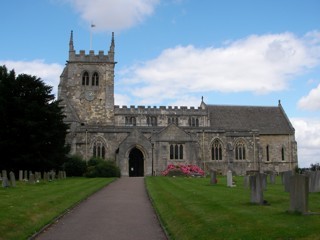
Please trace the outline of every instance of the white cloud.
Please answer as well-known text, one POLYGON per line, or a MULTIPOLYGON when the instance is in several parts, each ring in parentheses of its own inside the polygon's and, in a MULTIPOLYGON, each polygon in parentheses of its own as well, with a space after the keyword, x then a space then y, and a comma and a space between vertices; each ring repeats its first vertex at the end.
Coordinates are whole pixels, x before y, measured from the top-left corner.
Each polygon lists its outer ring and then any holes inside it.
POLYGON ((57 95, 57 87, 59 83, 60 77, 61 74, 64 66, 61 65, 56 63, 49 64, 44 62, 44 60, 23 61, 1 60, 0 61, 0 65, 6 65, 6 66, 8 70, 14 69, 16 74, 22 74, 22 73, 36 76, 36 77, 40 78, 48 85, 53 87, 53 91, 52 92, 53 94, 57 95))
POLYGON ((311 36, 316 36, 316 34, 308 34, 307 37, 299 38, 290 33, 282 33, 284 34, 253 35, 241 40, 226 43, 223 47, 219 48, 210 47, 201 49, 191 45, 187 46, 177 46, 173 48, 166 49, 156 58, 148 61, 138 66, 134 66, 131 72, 123 75, 123 81, 135 83, 140 83, 140 86, 135 86, 136 97, 141 98, 141 102, 145 102, 158 104, 165 99, 177 99, 181 95, 210 91, 231 92, 238 92, 249 91, 260 94, 284 90, 288 88, 290 80, 295 76, 319 64, 320 56, 319 46, 317 41, 312 42, 311 36))
POLYGON ((296 140, 298 144, 298 155, 299 167, 309 167, 311 163, 320 163, 320 119, 295 118, 292 118, 291 121, 296 131, 296 140))
POLYGON ((119 30, 129 28, 133 26, 142 22, 145 18, 153 13, 155 7, 159 2, 161 0, 89 0, 64 0, 70 3, 80 14, 82 19, 89 23, 93 23, 96 27, 94 28, 99 31, 108 30, 119 30))
POLYGON ((298 103, 298 107, 302 109, 311 110, 320 110, 320 83, 318 86, 310 91, 308 95, 301 98, 298 103))

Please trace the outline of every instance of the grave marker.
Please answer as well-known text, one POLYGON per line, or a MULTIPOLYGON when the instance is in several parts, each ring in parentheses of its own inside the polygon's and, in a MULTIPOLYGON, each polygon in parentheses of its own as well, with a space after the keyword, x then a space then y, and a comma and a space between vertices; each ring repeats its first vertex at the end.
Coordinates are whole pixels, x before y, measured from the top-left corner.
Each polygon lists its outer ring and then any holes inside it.
POLYGON ((263 176, 259 173, 256 174, 251 176, 250 177, 249 179, 250 183, 251 197, 250 199, 251 203, 258 204, 262 205, 264 202, 263 198, 262 181, 263 176))
POLYGON ((294 175, 290 177, 290 211, 292 212, 307 213, 308 211, 308 197, 309 189, 308 191, 309 185, 308 176, 300 175, 294 175))

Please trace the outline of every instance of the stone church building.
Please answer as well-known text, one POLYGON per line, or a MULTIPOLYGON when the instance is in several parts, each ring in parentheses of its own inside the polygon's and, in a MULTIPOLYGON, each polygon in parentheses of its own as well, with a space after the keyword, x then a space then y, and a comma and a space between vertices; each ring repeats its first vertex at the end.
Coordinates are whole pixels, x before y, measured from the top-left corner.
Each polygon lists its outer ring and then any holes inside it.
POLYGON ((201 100, 199 107, 171 106, 118 106, 114 104, 115 43, 113 33, 109 50, 107 54, 100 50, 96 55, 91 49, 88 54, 83 50, 75 51, 73 41, 73 33, 71 32, 69 47, 69 57, 60 78, 58 97, 62 102, 65 109, 65 122, 70 125, 67 142, 71 147, 71 154, 81 155, 87 160, 94 156, 114 161, 120 167, 122 176, 136 176, 159 175, 170 164, 195 164, 206 170, 214 169, 224 174, 229 170, 237 174, 244 174, 248 171, 256 170, 281 172, 293 169, 297 164, 297 144, 295 138, 295 131, 288 118, 280 102, 275 106, 237 106, 208 104, 201 100))

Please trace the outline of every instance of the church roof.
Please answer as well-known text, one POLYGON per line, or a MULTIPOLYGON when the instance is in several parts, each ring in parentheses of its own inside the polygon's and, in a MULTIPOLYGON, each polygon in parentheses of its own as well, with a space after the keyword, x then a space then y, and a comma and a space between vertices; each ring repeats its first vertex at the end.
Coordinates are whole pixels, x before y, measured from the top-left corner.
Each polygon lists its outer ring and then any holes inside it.
POLYGON ((211 126, 211 128, 217 129, 228 130, 259 130, 260 134, 293 134, 295 131, 285 113, 280 103, 279 102, 279 106, 275 107, 247 106, 237 106, 215 105, 207 105, 211 126))

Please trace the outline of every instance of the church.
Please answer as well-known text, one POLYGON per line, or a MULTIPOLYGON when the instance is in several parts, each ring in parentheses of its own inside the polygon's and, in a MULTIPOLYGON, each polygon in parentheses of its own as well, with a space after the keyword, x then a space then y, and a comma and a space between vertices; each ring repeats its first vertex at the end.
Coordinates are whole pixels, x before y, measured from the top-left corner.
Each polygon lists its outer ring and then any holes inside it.
POLYGON ((107 53, 100 51, 96 54, 92 49, 87 53, 83 50, 76 52, 73 41, 73 32, 71 32, 69 43, 69 57, 60 78, 58 90, 58 98, 64 107, 65 121, 70 126, 66 141, 71 146, 71 154, 80 155, 87 161, 92 157, 100 157, 104 159, 114 161, 121 171, 121 176, 142 176, 159 175, 170 164, 191 164, 199 166, 207 172, 213 169, 224 175, 229 170, 238 175, 243 175, 251 171, 272 172, 281 172, 294 169, 298 165, 297 154, 297 143, 295 139, 295 130, 289 120, 282 106, 280 101, 274 106, 255 106, 217 105, 205 103, 203 97, 199 102, 199 107, 173 106, 118 106, 114 104, 115 43, 113 32, 110 45, 107 53))

